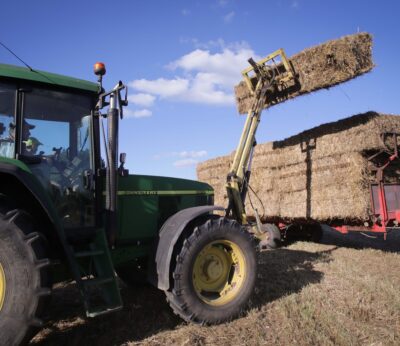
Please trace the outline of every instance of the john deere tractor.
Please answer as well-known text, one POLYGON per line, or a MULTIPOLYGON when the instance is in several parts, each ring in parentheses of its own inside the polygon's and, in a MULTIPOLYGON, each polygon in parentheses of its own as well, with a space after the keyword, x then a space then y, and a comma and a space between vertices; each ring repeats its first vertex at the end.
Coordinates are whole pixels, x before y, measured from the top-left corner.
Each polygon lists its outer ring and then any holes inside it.
POLYGON ((121 309, 122 305, 119 289, 119 279, 130 285, 147 281, 164 291, 172 310, 185 320, 197 323, 217 323, 231 319, 244 309, 255 284, 256 272, 256 253, 252 237, 238 221, 217 215, 223 208, 213 205, 213 190, 209 185, 191 180, 131 174, 124 168, 125 154, 118 154, 118 127, 123 115, 123 107, 127 105, 127 88, 121 81, 107 93, 100 84, 106 68, 101 64, 95 64, 95 70, 100 82, 94 83, 32 69, 0 64, 0 345, 16 345, 27 342, 43 324, 43 315, 54 284, 66 280, 74 280, 80 291, 84 308, 89 318, 121 309))

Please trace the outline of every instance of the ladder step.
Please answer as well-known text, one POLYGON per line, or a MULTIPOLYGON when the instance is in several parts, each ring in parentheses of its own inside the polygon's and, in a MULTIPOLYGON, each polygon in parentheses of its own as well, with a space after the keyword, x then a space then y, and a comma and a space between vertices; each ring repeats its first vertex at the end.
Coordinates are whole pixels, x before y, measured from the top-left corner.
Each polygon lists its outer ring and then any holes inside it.
POLYGON ((95 317, 107 314, 112 312, 121 310, 122 308, 122 304, 118 304, 120 305, 112 306, 113 307, 107 306, 100 306, 95 310, 91 311, 87 313, 87 317, 95 317))
POLYGON ((87 251, 83 251, 77 252, 73 255, 77 258, 87 257, 96 256, 100 256, 105 254, 103 250, 91 250, 87 251))
POLYGON ((114 268, 105 232, 103 229, 99 229, 87 228, 89 229, 65 230, 67 253, 72 271, 83 299, 87 317, 92 317, 114 311, 122 308, 122 301, 114 268))
POLYGON ((101 278, 87 279, 82 281, 83 285, 88 286, 101 285, 113 282, 115 281, 115 278, 113 277, 108 277, 106 278, 101 278))

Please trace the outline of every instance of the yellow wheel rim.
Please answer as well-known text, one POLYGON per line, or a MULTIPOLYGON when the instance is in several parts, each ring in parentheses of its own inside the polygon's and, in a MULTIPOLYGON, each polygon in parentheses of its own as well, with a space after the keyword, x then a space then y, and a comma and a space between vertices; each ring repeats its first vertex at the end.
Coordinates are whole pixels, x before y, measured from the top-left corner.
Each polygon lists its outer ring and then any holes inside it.
POLYGON ((241 249, 234 243, 227 240, 218 240, 210 243, 203 248, 197 256, 194 263, 192 279, 194 288, 199 298, 204 302, 213 306, 219 306, 224 305, 234 300, 240 292, 246 277, 246 264, 245 257, 241 249))
POLYGON ((0 262, 0 312, 2 309, 5 297, 6 285, 5 274, 2 266, 0 262))

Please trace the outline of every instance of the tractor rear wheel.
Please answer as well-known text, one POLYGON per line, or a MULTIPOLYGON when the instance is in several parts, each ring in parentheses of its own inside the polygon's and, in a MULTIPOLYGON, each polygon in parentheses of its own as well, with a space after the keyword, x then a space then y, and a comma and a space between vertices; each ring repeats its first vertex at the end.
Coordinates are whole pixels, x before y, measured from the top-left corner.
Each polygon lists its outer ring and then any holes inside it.
POLYGON ((245 308, 254 289, 257 272, 257 259, 254 241, 250 235, 235 221, 222 218, 208 220, 203 224, 195 228, 193 232, 184 239, 182 245, 175 250, 176 262, 173 269, 171 290, 166 292, 168 302, 176 313, 187 321, 204 324, 214 324, 230 320, 240 314, 245 308))
POLYGON ((29 215, 20 210, 14 210, 0 215, 0 345, 18 345, 28 342, 42 324, 40 317, 44 311, 46 302, 50 295, 49 265, 50 261, 46 258, 42 235, 32 230, 32 223, 29 215))

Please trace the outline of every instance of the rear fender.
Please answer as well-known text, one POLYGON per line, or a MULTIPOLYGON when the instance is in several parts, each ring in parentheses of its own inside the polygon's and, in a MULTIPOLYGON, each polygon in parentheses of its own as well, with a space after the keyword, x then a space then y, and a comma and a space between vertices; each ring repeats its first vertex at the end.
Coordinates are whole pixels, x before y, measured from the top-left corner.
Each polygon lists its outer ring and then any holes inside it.
POLYGON ((224 211, 224 208, 219 206, 199 206, 182 210, 171 216, 163 225, 159 234, 159 240, 157 248, 156 257, 157 281, 157 287, 162 290, 168 290, 170 287, 170 270, 173 251, 178 240, 182 233, 190 222, 203 215, 216 210, 224 211))
POLYGON ((0 193, 4 194, 6 198, 10 198, 16 202, 20 201, 24 205, 25 205, 30 209, 32 209, 47 217, 52 225, 59 231, 62 231, 61 221, 48 194, 45 190, 40 182, 25 164, 20 161, 11 159, 0 158, 0 193))

